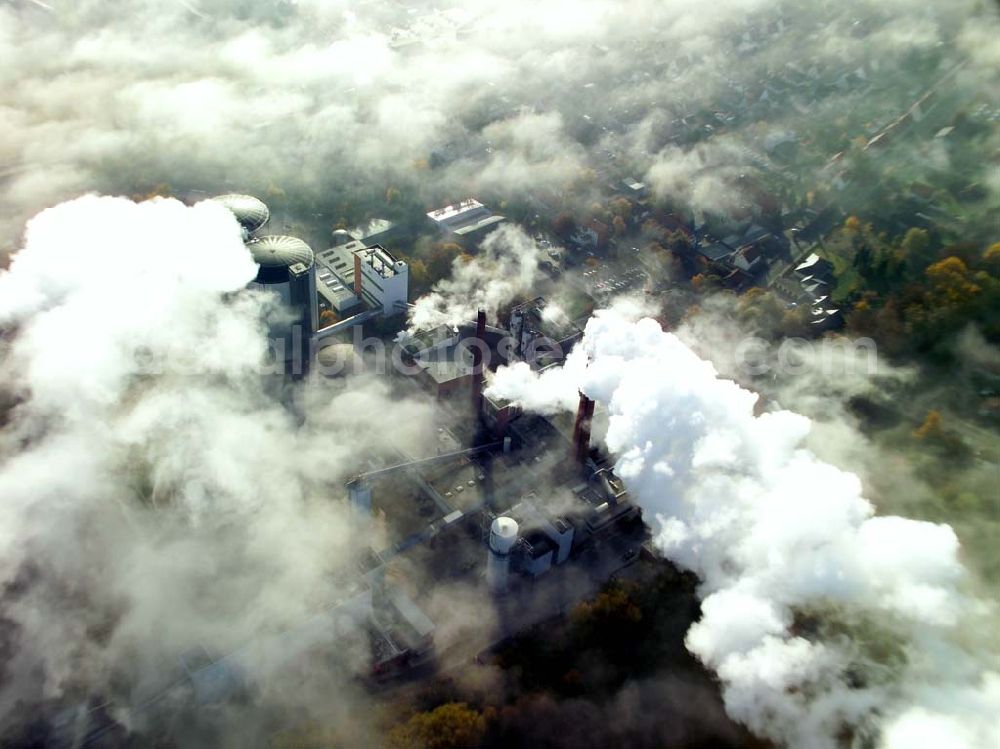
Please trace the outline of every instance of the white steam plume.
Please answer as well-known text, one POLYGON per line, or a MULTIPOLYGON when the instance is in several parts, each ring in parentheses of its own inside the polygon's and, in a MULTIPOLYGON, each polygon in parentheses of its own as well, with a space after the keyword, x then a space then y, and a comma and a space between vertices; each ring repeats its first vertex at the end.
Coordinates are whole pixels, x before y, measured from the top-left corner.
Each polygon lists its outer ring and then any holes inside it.
MULTIPOLYGON (((387 407, 390 396, 379 382, 360 382, 331 398, 320 382, 304 384, 305 420, 302 424, 270 395, 259 365, 267 349, 261 315, 270 305, 269 295, 244 289, 257 272, 232 215, 212 201, 189 207, 171 199, 136 203, 120 198, 85 197, 44 211, 28 223, 24 245, 0 277, 0 323, 9 338, 0 371, 13 402, 0 430, 0 614, 7 640, 0 691, 0 741, 17 734, 17 722, 39 716, 38 705, 67 705, 97 694, 125 706, 164 687, 186 651, 201 648, 218 657, 266 631, 277 632, 295 626, 342 595, 330 578, 350 570, 352 531, 335 489, 361 451, 375 450, 387 436, 355 415, 387 407)), ((415 404, 394 401, 407 425, 430 422, 415 404)), ((312 698, 289 690, 286 698, 300 709, 312 698)))
POLYGON ((478 254, 470 259, 460 257, 455 260, 451 277, 436 284, 433 291, 417 300, 410 312, 409 328, 410 332, 430 329, 443 324, 451 325, 475 319, 477 310, 484 309, 493 318, 501 306, 512 301, 517 295, 531 288, 536 276, 540 250, 534 240, 518 227, 505 224, 485 239, 478 254))
POLYGON ((958 540, 950 526, 876 515, 856 477, 821 461, 800 446, 811 425, 805 417, 785 411, 754 416, 755 395, 724 379, 651 318, 633 322, 613 311, 602 311, 589 322, 584 337, 563 368, 536 375, 520 365, 498 371, 490 391, 538 410, 572 408, 578 388, 607 405, 610 419, 605 442, 617 459, 616 467, 653 521, 656 546, 671 559, 701 577, 702 617, 688 632, 686 646, 721 677, 728 712, 757 732, 793 747, 837 747, 847 731, 875 738, 884 749, 941 746, 987 749, 1000 743, 1000 675, 994 654, 975 631, 991 610, 964 593, 958 540))

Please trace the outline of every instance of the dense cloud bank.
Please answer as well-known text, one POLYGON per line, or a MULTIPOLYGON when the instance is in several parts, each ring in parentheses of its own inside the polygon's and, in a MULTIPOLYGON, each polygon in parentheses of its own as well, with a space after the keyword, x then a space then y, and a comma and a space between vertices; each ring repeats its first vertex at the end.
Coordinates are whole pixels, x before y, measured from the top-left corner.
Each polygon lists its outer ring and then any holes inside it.
MULTIPOLYGON (((331 393, 315 382, 292 395, 282 393, 280 377, 261 373, 267 345, 261 317, 274 301, 266 294, 244 289, 257 272, 231 213, 209 201, 190 208, 173 199, 136 203, 120 198, 86 197, 45 211, 28 223, 25 246, 0 276, 0 324, 9 334, 1 365, 9 407, 0 436, 0 595, 6 645, 0 694, 0 731, 7 732, 55 707, 98 698, 126 707, 140 705, 176 681, 182 659, 219 658, 260 635, 296 627, 344 596, 357 549, 365 540, 347 517, 341 484, 363 455, 378 455, 388 436, 354 415, 384 408, 392 398, 383 382, 368 379, 331 393)), ((424 406, 396 399, 393 441, 415 439, 429 419, 424 406)), ((327 687, 367 661, 361 648, 322 678, 327 687)), ((311 692, 300 684, 283 695, 298 710, 309 704, 311 692)), ((254 652, 256 661, 292 656, 287 642, 270 655, 254 652)))
POLYGON ((562 369, 535 374, 522 364, 499 370, 490 391, 517 400, 535 410, 573 409, 578 389, 607 405, 610 420, 604 442, 617 459, 616 468, 637 495, 654 527, 655 544, 671 559, 702 578, 702 618, 687 632, 687 647, 720 675, 728 711, 755 731, 792 747, 836 747, 845 730, 874 738, 880 747, 932 746, 990 747, 1000 738, 994 717, 1000 707, 1000 675, 988 625, 996 609, 968 594, 956 536, 949 526, 876 515, 857 477, 821 461, 801 446, 810 428, 809 419, 785 410, 753 415, 757 396, 717 376, 715 369, 651 319, 631 320, 616 311, 603 311, 590 320, 584 338, 562 369))
POLYGON ((189 0, 169 3, 133 0, 111 6, 92 0, 16 0, 0 7, 0 81, 4 88, 0 135, 0 242, 10 249, 26 218, 47 205, 86 191, 135 192, 166 184, 178 192, 251 190, 268 199, 279 214, 312 223, 325 233, 337 220, 362 221, 393 185, 402 190, 406 206, 436 207, 473 193, 550 205, 556 195, 586 207, 594 185, 616 171, 644 177, 665 197, 682 197, 705 209, 741 203, 731 179, 767 166, 766 149, 782 133, 806 139, 850 110, 867 112, 872 124, 891 119, 953 62, 969 61, 968 69, 952 85, 983 93, 995 86, 996 25, 993 11, 970 2, 931 4, 902 0, 888 2, 806 3, 777 0, 727 0, 715 3, 590 0, 581 3, 467 2, 442 10, 423 3, 260 0, 189 0), (818 75, 803 91, 778 94, 764 84, 790 71, 818 75), (841 77, 858 69, 883 92, 863 101, 841 86, 841 77))

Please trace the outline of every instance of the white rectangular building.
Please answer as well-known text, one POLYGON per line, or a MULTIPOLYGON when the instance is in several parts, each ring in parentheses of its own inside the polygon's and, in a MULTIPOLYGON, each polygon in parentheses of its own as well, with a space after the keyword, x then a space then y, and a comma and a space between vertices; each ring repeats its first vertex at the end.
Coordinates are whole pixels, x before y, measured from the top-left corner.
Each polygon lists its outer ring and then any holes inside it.
POLYGON ((470 198, 428 213, 427 216, 443 234, 457 238, 478 238, 490 232, 506 219, 502 216, 495 215, 484 205, 477 200, 470 198))
POLYGON ((379 310, 385 317, 405 312, 408 299, 408 265, 379 245, 367 246, 363 243, 355 240, 318 253, 318 259, 323 267, 317 277, 317 289, 338 312, 354 307, 361 303, 370 309, 379 310))

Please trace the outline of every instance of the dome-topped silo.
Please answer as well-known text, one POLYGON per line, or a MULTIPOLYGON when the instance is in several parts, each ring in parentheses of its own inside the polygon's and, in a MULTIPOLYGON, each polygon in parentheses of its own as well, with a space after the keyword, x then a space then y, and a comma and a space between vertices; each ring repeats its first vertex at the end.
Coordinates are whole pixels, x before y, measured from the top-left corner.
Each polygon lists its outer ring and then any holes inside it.
POLYGON ((268 235, 251 240, 246 246, 258 268, 257 276, 250 286, 277 294, 286 310, 278 311, 268 320, 270 343, 277 356, 288 364, 289 372, 294 375, 303 375, 308 368, 311 357, 310 350, 311 338, 318 325, 318 313, 316 291, 316 274, 313 250, 303 241, 294 237, 278 235, 268 235))
POLYGON ((487 580, 490 590, 497 594, 506 593, 511 554, 517 542, 519 529, 517 523, 513 518, 502 516, 497 518, 492 522, 489 537, 489 547, 487 563, 487 580))
POLYGON ((257 278, 257 283, 280 283, 288 280, 290 268, 299 263, 308 268, 314 265, 314 252, 304 241, 295 237, 279 235, 267 235, 251 241, 246 245, 256 263, 260 266, 257 278))
POLYGON ((258 231, 267 224, 270 217, 269 209, 262 201, 253 196, 242 194, 224 194, 211 199, 221 204, 230 210, 242 227, 246 236, 248 237, 258 231))
POLYGON ((495 518, 491 526, 489 541, 490 548, 498 554, 503 555, 509 554, 517 540, 518 534, 518 524, 514 519, 504 516, 495 518))

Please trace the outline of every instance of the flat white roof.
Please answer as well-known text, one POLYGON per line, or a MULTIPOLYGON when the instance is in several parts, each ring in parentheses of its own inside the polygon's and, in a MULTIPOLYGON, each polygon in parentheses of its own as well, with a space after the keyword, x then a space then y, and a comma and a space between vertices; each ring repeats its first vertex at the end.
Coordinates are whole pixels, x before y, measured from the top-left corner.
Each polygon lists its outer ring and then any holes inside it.
POLYGON ((354 254, 360 256, 362 263, 374 269, 382 278, 391 278, 397 275, 397 262, 401 267, 406 267, 385 249, 378 245, 373 245, 375 246, 354 250, 354 254))
POLYGON ((457 203, 427 213, 428 217, 437 222, 444 222, 470 211, 484 208, 484 205, 477 200, 470 198, 457 203))

